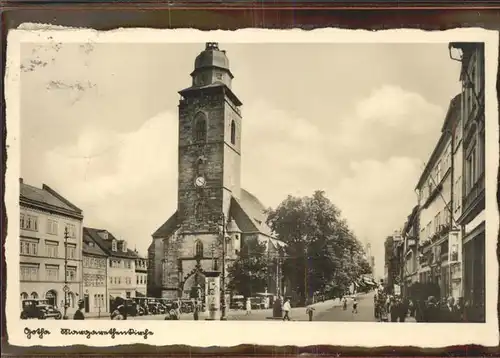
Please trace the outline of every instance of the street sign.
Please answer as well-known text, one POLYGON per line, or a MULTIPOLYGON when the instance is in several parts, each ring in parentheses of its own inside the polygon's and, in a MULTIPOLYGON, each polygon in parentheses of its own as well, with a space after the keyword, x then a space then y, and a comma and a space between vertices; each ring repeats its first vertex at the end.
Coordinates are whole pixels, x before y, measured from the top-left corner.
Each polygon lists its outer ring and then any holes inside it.
POLYGON ((68 293, 70 290, 69 286, 66 285, 63 287, 63 291, 66 293, 68 293))

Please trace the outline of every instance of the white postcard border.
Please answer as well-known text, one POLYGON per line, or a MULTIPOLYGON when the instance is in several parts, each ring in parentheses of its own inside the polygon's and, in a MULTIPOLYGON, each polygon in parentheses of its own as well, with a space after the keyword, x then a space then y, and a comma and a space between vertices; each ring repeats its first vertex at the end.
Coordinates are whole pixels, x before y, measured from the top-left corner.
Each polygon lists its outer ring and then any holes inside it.
POLYGON ((498 264, 496 256, 496 247, 499 224, 499 214, 495 198, 497 183, 497 171, 499 160, 498 106, 496 94, 496 80, 498 52, 498 32, 474 28, 432 32, 417 30, 387 30, 374 32, 361 30, 321 29, 309 31, 297 30, 264 30, 250 29, 234 31, 163 30, 141 29, 122 29, 106 32, 80 29, 55 28, 48 25, 24 24, 19 27, 25 30, 13 30, 8 33, 6 86, 7 114, 7 165, 5 199, 9 222, 5 252, 8 276, 6 314, 9 344, 23 346, 63 346, 75 344, 94 346, 107 346, 137 343, 156 345, 182 344, 201 347, 214 346, 230 346, 245 344, 306 346, 319 344, 330 345, 373 347, 382 346, 402 346, 441 347, 451 345, 478 344, 489 346, 497 345, 499 340, 497 309, 498 279, 498 264), (488 194, 486 202, 486 306, 487 318, 485 324, 402 324, 358 322, 338 322, 212 321, 115 321, 93 320, 80 321, 32 320, 22 321, 19 317, 19 227, 17 218, 19 213, 20 133, 20 49, 22 43, 32 42, 47 43, 69 42, 76 43, 136 42, 159 43, 165 42, 188 43, 202 43, 207 41, 250 43, 268 42, 279 43, 315 42, 356 43, 426 43, 433 42, 446 43, 455 41, 466 42, 485 42, 486 61, 485 66, 486 110, 486 190, 488 194), (143 331, 147 329, 154 333, 145 340, 142 335, 118 335, 113 339, 108 335, 61 335, 60 328, 96 331, 114 329, 143 331), (51 332, 41 339, 35 334, 29 340, 24 332, 26 328, 32 329, 43 328, 51 332))

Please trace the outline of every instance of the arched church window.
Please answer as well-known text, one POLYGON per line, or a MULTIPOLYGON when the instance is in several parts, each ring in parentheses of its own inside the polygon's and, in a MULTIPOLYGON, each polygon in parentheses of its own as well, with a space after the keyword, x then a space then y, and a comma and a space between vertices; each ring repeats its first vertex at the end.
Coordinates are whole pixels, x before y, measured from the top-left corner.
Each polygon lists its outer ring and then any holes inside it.
POLYGON ((195 168, 197 176, 202 176, 204 172, 204 162, 202 158, 198 158, 196 162, 195 168))
POLYGON ((195 248, 195 255, 198 257, 203 257, 203 244, 202 242, 198 240, 196 243, 195 248))
POLYGON ((206 117, 204 114, 200 112, 195 117, 195 140, 198 142, 202 142, 206 141, 207 131, 207 124, 206 117))
POLYGON ((197 221, 201 222, 203 220, 204 214, 204 210, 203 205, 202 203, 198 203, 196 206, 195 211, 195 216, 197 221))
POLYGON ((231 144, 233 144, 234 145, 236 141, 236 127, 235 122, 236 121, 232 120, 231 125, 231 144))

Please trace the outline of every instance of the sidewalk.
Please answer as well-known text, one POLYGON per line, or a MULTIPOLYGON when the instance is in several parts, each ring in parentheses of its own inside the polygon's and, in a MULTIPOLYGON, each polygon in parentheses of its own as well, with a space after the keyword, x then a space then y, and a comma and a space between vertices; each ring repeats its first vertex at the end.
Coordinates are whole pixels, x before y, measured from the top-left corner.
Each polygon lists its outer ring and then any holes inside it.
MULTIPOLYGON (((230 310, 228 313, 228 319, 233 320, 266 320, 273 316, 273 309, 266 309, 252 310, 251 314, 247 316, 246 311, 244 310, 230 310)), ((343 304, 337 299, 333 300, 327 300, 322 302, 318 302, 310 306, 314 308, 314 316, 334 307, 339 307, 343 304)), ((309 319, 308 315, 306 312, 306 307, 292 307, 290 314, 291 321, 308 321, 309 319)), ((347 298, 348 302, 352 302, 352 298, 347 298)))

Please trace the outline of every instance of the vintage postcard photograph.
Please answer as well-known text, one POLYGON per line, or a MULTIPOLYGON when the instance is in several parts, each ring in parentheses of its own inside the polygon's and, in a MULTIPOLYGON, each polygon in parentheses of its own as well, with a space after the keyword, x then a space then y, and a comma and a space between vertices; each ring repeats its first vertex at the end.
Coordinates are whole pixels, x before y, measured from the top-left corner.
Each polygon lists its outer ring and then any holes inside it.
POLYGON ((104 32, 26 24, 9 33, 7 67, 7 153, 6 202, 9 227, 6 248, 8 279, 7 321, 10 344, 52 346, 78 344, 101 346, 137 343, 157 345, 227 346, 245 343, 279 345, 402 346, 434 347, 472 343, 490 345, 498 343, 498 265, 496 254, 499 214, 495 198, 499 158, 498 107, 495 85, 498 56, 498 33, 477 29, 430 32, 403 30, 372 32, 329 29, 312 31, 244 30, 232 32, 217 31, 128 29, 104 32))

